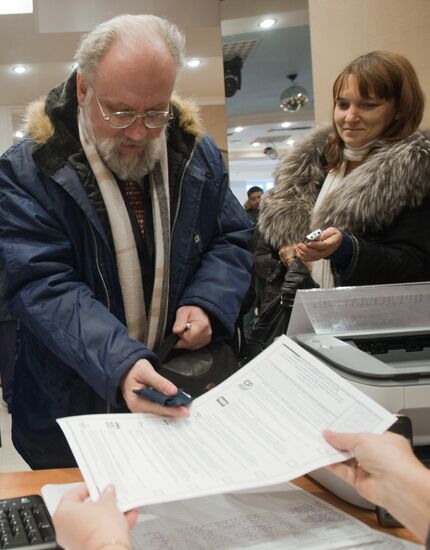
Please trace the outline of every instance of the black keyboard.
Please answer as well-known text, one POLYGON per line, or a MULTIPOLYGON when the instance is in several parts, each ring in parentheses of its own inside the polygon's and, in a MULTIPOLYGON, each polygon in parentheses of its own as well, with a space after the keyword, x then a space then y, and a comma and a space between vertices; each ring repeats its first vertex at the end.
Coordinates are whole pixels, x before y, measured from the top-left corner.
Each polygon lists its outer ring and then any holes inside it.
POLYGON ((55 533, 50 515, 41 497, 37 495, 30 495, 30 496, 11 498, 0 500, 0 549, 13 548, 37 550, 48 550, 60 548, 56 545, 55 537, 55 533))

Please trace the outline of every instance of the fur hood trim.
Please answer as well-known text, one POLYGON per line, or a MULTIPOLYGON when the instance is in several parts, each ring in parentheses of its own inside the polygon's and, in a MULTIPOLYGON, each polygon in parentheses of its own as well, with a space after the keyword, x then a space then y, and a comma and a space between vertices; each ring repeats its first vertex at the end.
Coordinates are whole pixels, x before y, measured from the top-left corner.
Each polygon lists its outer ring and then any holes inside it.
POLYGON ((178 118, 180 128, 185 132, 193 136, 197 139, 201 139, 205 132, 201 119, 200 109, 196 102, 190 99, 185 99, 175 95, 172 98, 172 103, 177 109, 179 114, 178 118))
POLYGON ((394 143, 377 143, 375 149, 364 162, 346 177, 341 188, 327 195, 323 201, 317 215, 312 217, 312 209, 326 176, 324 150, 331 128, 325 127, 315 131, 282 160, 275 174, 276 186, 263 195, 260 207, 259 226, 264 239, 277 249, 283 244, 292 244, 303 240, 306 234, 313 229, 334 226, 357 235, 377 232, 389 226, 404 210, 420 206, 430 195, 430 131, 416 132, 404 140, 394 143))
POLYGON ((27 106, 24 117, 24 131, 29 134, 36 143, 41 144, 45 143, 54 135, 54 127, 50 119, 45 112, 45 97, 42 97, 34 101, 27 106))
MULTIPOLYGON (((25 121, 25 130, 37 144, 44 144, 53 136, 55 129, 53 123, 46 112, 46 96, 29 104, 26 110, 24 121, 25 121)), ((186 100, 176 96, 172 97, 172 103, 177 110, 178 114, 178 124, 183 131, 199 139, 204 135, 204 129, 202 124, 198 106, 191 100, 186 100)))

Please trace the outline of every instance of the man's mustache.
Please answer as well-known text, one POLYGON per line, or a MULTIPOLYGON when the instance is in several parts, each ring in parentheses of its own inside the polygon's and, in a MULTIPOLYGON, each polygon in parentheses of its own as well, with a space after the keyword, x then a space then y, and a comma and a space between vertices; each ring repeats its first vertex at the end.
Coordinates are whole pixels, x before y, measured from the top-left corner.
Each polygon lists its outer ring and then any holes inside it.
POLYGON ((122 138, 118 138, 117 143, 119 145, 127 145, 143 147, 148 144, 149 140, 149 138, 146 139, 141 141, 137 141, 129 139, 130 138, 120 137, 122 138))

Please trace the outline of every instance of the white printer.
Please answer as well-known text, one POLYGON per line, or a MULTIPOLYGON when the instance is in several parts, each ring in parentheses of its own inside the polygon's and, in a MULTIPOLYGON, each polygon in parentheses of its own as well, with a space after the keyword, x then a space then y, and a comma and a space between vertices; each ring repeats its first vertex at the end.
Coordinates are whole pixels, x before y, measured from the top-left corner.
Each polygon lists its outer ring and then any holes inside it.
MULTIPOLYGON (((287 334, 303 347, 318 357, 358 388, 393 413, 407 416, 411 420, 414 447, 430 446, 430 282, 393 285, 382 285, 328 289, 301 290, 297 293, 287 334)), ((310 475, 339 496, 352 503, 369 508, 375 508, 338 478, 321 468, 310 475)))

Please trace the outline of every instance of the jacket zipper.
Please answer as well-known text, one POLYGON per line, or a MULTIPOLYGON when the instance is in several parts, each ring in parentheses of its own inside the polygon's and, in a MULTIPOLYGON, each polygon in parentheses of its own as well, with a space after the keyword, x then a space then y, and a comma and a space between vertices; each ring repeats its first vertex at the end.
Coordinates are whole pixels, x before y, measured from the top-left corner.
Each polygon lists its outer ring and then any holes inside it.
POLYGON ((183 170, 181 177, 179 186, 178 201, 176 208, 175 215, 172 227, 172 236, 173 234, 176 223, 178 215, 181 202, 181 192, 185 174, 194 155, 196 147, 197 147, 197 139, 194 143, 192 150, 183 170))
MULTIPOLYGON (((98 249, 97 240, 95 235, 94 230, 90 222, 88 222, 93 239, 95 247, 96 265, 99 276, 102 282, 106 297, 106 301, 108 310, 110 311, 110 299, 106 283, 102 274, 99 262, 98 253, 98 249)), ((106 413, 110 414, 111 410, 110 403, 106 400, 106 413)))
POLYGON ((97 271, 99 275, 102 282, 106 297, 107 309, 110 311, 111 308, 110 299, 106 283, 102 274, 99 262, 98 253, 98 247, 96 238, 93 227, 92 226, 90 222, 88 222, 94 242, 96 255, 96 263, 97 271))

